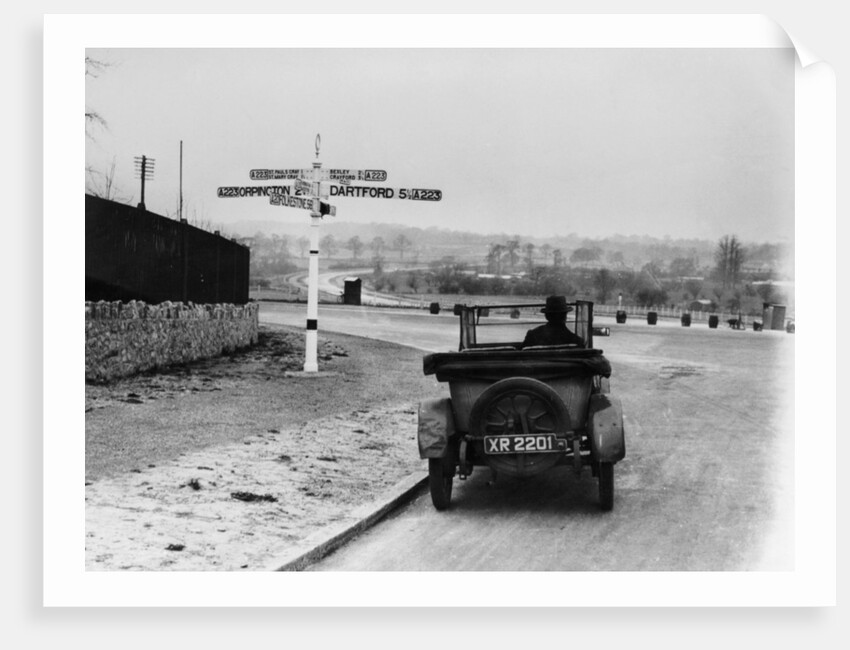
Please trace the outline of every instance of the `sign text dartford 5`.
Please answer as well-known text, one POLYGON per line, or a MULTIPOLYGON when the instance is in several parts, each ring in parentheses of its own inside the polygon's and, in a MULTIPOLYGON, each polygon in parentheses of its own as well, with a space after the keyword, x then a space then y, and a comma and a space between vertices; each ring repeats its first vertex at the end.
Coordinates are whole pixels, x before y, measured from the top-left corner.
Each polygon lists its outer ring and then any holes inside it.
POLYGON ((330 190, 330 196, 367 198, 402 199, 429 201, 440 201, 442 197, 441 190, 430 189, 404 188, 399 189, 386 187, 354 186, 350 185, 346 186, 337 186, 331 185, 330 190))

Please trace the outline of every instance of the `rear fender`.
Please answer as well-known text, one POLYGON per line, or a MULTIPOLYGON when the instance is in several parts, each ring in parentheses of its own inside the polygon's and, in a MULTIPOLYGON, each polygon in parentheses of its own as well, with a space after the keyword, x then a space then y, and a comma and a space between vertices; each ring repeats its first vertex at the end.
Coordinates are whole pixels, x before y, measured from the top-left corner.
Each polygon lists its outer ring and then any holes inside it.
POLYGON ((420 458, 442 458, 446 456, 449 448, 448 440, 456 432, 450 397, 419 402, 418 431, 418 442, 420 458))
POLYGON ((616 462, 625 458, 625 445, 622 407, 619 398, 608 394, 593 394, 590 399, 588 410, 588 435, 590 443, 592 459, 597 462, 616 462))

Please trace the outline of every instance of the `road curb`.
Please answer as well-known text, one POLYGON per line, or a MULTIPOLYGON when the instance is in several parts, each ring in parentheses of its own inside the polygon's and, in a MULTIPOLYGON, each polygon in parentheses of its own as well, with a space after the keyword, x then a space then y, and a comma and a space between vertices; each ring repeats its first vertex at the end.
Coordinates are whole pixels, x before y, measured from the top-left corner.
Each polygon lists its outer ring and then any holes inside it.
POLYGON ((395 509, 412 499, 428 482, 427 474, 417 472, 402 479, 374 501, 359 507, 353 511, 354 522, 325 528, 303 540, 270 563, 266 570, 273 571, 301 571, 310 565, 318 561, 373 526, 395 509))

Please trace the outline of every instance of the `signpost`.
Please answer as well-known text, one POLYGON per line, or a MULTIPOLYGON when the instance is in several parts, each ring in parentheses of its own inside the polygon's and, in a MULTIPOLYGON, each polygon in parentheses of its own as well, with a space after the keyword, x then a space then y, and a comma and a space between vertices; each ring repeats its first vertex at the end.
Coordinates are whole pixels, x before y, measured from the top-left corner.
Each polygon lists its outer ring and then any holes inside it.
POLYGON ((312 173, 312 170, 291 169, 283 170, 254 169, 250 171, 249 175, 251 180, 277 180, 296 179, 308 173, 312 173))
POLYGON ((270 204, 275 205, 289 207, 294 207, 313 211, 317 211, 316 202, 319 200, 308 196, 287 196, 276 194, 272 194, 270 197, 270 204))
POLYGON ((314 184, 305 180, 299 178, 295 180, 294 185, 296 192, 303 194, 314 194, 318 196, 319 192, 318 188, 314 188, 314 184))
POLYGON ((292 180, 300 178, 308 178, 321 181, 364 181, 381 182, 386 180, 388 174, 383 170, 320 169, 318 177, 314 179, 313 175, 315 170, 311 169, 254 169, 250 171, 249 176, 251 180, 292 180))
POLYGON ((310 240, 310 252, 308 274, 308 300, 304 372, 312 373, 318 371, 317 352, 318 326, 318 281, 319 225, 324 215, 336 216, 336 208, 323 200, 333 196, 431 201, 441 201, 442 191, 432 189, 404 188, 400 189, 381 186, 352 185, 351 182, 384 182, 388 178, 385 170, 323 169, 318 160, 321 140, 317 133, 315 144, 316 158, 310 169, 253 169, 248 173, 252 181, 293 181, 293 185, 239 186, 218 187, 218 198, 237 198, 258 196, 267 197, 271 205, 307 209, 311 211, 310 240))
POLYGON ((230 186, 218 187, 217 192, 218 198, 233 198, 256 197, 268 197, 272 194, 277 194, 290 195, 292 189, 290 186, 278 185, 267 185, 263 186, 230 186))
POLYGON ((429 201, 440 201, 442 198, 442 191, 431 189, 409 188, 374 187, 366 186, 350 185, 338 186, 332 185, 330 188, 330 196, 337 196, 367 198, 399 199, 429 201))

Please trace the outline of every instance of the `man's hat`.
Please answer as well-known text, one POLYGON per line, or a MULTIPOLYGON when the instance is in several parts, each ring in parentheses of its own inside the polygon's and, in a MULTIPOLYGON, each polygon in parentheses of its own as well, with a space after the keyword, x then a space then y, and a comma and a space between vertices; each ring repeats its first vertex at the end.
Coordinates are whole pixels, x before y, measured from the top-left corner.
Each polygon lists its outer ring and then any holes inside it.
POLYGON ((566 313, 573 310, 573 308, 567 304, 565 296, 549 296, 546 301, 546 306, 540 311, 545 314, 550 313, 566 313))

